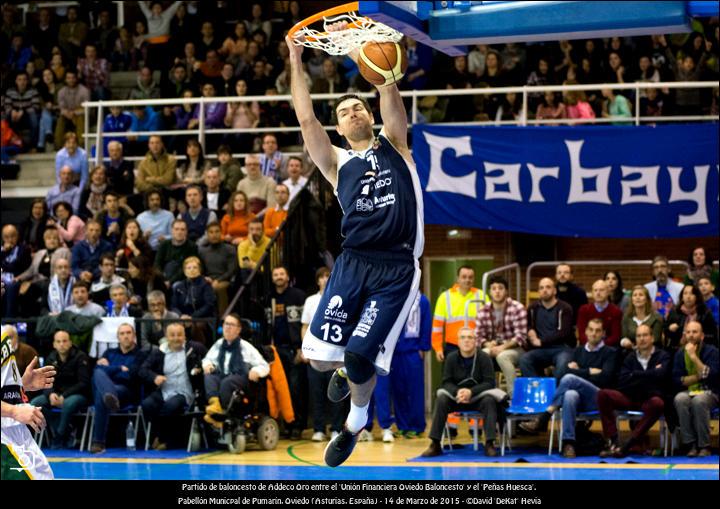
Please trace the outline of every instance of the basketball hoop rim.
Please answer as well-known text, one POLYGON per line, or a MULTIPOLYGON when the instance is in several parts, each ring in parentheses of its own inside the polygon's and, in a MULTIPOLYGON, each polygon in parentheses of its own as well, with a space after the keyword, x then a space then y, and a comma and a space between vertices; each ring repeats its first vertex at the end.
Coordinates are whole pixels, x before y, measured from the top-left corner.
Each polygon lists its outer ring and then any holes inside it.
POLYGON ((330 8, 312 15, 297 23, 288 31, 288 35, 290 38, 294 38, 295 34, 302 29, 313 23, 317 22, 325 17, 334 16, 348 12, 359 10, 359 2, 355 1, 330 8))

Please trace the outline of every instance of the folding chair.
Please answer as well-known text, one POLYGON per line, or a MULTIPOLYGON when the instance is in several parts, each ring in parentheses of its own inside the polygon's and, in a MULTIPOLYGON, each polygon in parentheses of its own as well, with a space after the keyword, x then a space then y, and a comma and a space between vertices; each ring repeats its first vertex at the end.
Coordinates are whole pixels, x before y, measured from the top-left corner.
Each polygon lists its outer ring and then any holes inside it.
MULTIPOLYGON (((86 409, 86 410, 75 413, 72 417, 80 417, 84 418, 84 423, 79 448, 80 452, 84 449, 86 438, 88 438, 88 433, 91 416, 91 406, 86 409)), ((42 444, 45 439, 47 427, 44 427, 39 433, 35 433, 35 440, 39 447, 42 447, 42 444)), ((61 413, 62 410, 58 408, 53 408, 50 412, 57 413, 61 413)))
MULTIPOLYGON (((134 440, 137 445, 137 437, 140 429, 140 425, 142 425, 143 431, 149 430, 149 428, 146 424, 143 414, 141 405, 128 405, 108 414, 109 417, 114 417, 121 416, 135 419, 134 428, 134 440)), ((86 451, 89 452, 92 439, 91 433, 94 428, 95 417, 94 406, 90 406, 87 411, 91 414, 90 431, 90 436, 86 444, 86 451)))
MULTIPOLYGON (((664 457, 668 457, 669 449, 674 448, 671 444, 673 438, 670 433, 667 423, 664 416, 662 416, 658 419, 659 427, 660 447, 663 451, 664 457)), ((616 420, 618 430, 620 420, 633 421, 637 421, 643 418, 643 412, 636 410, 631 410, 627 411, 616 411, 616 420)))
MULTIPOLYGON (((182 418, 187 417, 191 417, 191 424, 188 436, 187 445, 187 452, 190 453, 192 448, 192 438, 196 429, 199 428, 206 448, 208 448, 208 441, 205 429, 199 421, 205 414, 198 410, 194 410, 190 411, 187 411, 180 416, 182 418)), ((150 442, 152 422, 147 420, 147 424, 144 429, 145 437, 145 451, 149 450, 150 446, 150 442)))
MULTIPOLYGON (((501 437, 501 456, 504 456, 506 444, 511 451, 511 429, 512 421, 519 420, 524 420, 544 412, 552 400, 556 389, 556 378, 538 378, 520 377, 515 380, 513 396, 510 407, 506 411, 506 422, 501 437)), ((552 416, 550 425, 549 454, 551 454, 555 425, 555 412, 552 416)))
MULTIPOLYGON (((670 447, 669 454, 670 456, 674 455, 674 451, 676 447, 676 445, 679 441, 676 435, 679 431, 679 425, 672 434, 669 429, 666 425, 666 439, 669 440, 670 447)), ((720 429, 720 407, 715 407, 710 414, 710 424, 712 425, 712 420, 713 421, 718 421, 718 426, 720 429)), ((710 431, 712 434, 712 426, 711 427, 710 431)), ((667 451, 666 452, 666 456, 668 456, 667 451)))
MULTIPOLYGON (((475 411, 460 411, 452 414, 462 419, 464 418, 473 431, 473 447, 474 451, 479 451, 479 421, 484 418, 482 413, 475 411), (471 421, 474 421, 471 426, 471 421)), ((452 440, 447 422, 446 422, 441 439, 441 447, 444 451, 444 446, 446 439, 449 447, 449 451, 453 449, 452 440)))
MULTIPOLYGON (((576 416, 576 421, 589 421, 589 422, 600 419, 600 415, 599 411, 591 411, 589 412, 578 412, 576 416)), ((557 420, 559 424, 558 439, 557 443, 558 449, 558 453, 561 453, 562 447, 563 434, 562 419, 562 406, 556 413, 559 415, 557 420)), ((552 454, 551 452, 548 454, 552 454)))

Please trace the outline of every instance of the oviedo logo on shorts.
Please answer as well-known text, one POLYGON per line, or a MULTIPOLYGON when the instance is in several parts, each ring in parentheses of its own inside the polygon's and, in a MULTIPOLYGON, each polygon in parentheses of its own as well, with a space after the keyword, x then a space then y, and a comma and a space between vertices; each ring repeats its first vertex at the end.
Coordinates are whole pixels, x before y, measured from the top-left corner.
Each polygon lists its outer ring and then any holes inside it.
POLYGON ((348 316, 347 312, 342 310, 343 299, 338 295, 334 295, 331 299, 324 313, 326 319, 343 323, 347 320, 348 316))
POLYGON ((377 301, 372 300, 369 308, 365 309, 361 318, 360 323, 356 327, 352 334, 353 336, 366 337, 375 321, 376 321, 379 310, 376 306, 377 301))

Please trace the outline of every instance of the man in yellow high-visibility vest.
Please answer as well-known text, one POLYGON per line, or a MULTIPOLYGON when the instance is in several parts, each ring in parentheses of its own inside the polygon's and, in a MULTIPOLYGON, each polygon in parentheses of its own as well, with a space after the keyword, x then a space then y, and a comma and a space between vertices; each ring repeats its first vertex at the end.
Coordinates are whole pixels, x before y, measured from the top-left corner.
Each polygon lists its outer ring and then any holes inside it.
POLYGON ((447 354, 458 349, 457 341, 459 329, 466 325, 474 330, 477 311, 477 303, 470 303, 467 312, 467 324, 465 323, 466 317, 466 305, 469 300, 486 300, 482 290, 474 287, 475 279, 475 272, 473 268, 468 266, 461 266, 457 272, 457 279, 453 287, 440 294, 437 300, 434 313, 432 331, 432 347, 439 362, 443 362, 447 354))

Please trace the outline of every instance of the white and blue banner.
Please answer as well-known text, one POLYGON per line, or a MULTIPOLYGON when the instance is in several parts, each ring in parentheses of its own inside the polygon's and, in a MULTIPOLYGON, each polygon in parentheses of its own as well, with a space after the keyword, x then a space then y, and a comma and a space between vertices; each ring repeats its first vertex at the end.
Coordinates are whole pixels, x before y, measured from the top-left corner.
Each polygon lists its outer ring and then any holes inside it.
POLYGON ((413 154, 424 193, 426 223, 562 236, 613 238, 664 238, 718 236, 718 128, 716 124, 650 126, 498 127, 413 126, 413 154))

